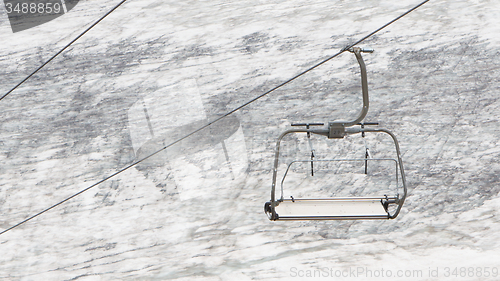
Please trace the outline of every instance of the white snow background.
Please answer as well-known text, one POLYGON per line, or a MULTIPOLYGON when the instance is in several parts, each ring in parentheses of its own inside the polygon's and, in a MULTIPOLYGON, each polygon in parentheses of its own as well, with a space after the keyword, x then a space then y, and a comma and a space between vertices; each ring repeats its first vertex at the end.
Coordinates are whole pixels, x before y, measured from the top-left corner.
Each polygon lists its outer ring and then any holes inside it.
MULTIPOLYGON (((371 280, 498 280, 500 231, 500 163, 500 93, 500 1, 431 1, 359 45, 376 49, 373 54, 363 54, 367 66, 371 106, 365 121, 378 121, 399 138, 410 193, 401 213, 395 220, 373 221, 269 222, 262 208, 270 196, 274 148, 277 137, 293 122, 323 122, 355 116, 361 105, 360 71, 354 56, 347 52, 234 114, 228 121, 192 137, 46 213, 0 236, 0 280, 371 280)), ((95 183, 151 151, 267 91, 378 28, 419 2, 410 0, 320 1, 179 1, 129 0, 0 103, 0 231, 5 229, 95 183)), ((120 1, 82 0, 73 10, 58 19, 22 32, 12 33, 4 7, 0 8, 0 94, 4 94, 120 1)), ((359 135, 338 142, 314 137, 319 157, 364 154, 359 135)), ((281 163, 308 156, 307 143, 302 136, 287 138, 281 163)), ((393 149, 384 138, 367 134, 366 141, 375 155, 391 155, 393 149)), ((356 193, 361 186, 348 181, 339 184, 348 193, 356 193)))

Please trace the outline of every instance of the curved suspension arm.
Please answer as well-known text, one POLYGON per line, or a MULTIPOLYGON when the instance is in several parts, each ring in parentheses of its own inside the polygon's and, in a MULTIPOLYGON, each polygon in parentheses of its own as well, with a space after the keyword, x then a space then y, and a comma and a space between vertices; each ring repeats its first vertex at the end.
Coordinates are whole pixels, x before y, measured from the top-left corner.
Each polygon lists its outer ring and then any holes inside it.
POLYGON ((356 47, 349 50, 355 54, 355 55, 360 67, 361 76, 362 92, 363 106, 361 111, 356 119, 351 121, 337 121, 333 123, 342 123, 344 127, 350 127, 358 124, 364 119, 367 114, 369 107, 368 85, 367 76, 366 66, 360 52, 373 52, 373 49, 364 49, 356 47))

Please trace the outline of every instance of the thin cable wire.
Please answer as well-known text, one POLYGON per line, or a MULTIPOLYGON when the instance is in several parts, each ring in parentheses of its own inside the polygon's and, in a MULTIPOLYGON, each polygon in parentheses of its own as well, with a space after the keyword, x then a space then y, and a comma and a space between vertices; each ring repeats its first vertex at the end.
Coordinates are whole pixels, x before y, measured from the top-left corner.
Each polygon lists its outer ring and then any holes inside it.
POLYGON ((52 209, 102 183, 117 175, 142 162, 170 147, 186 139, 204 129, 219 121, 255 101, 265 96, 279 88, 287 84, 308 72, 316 68, 339 55, 349 49, 355 46, 406 15, 410 13, 430 0, 425 0, 419 4, 368 35, 341 50, 341 51, 302 72, 290 79, 284 82, 251 100, 208 123, 186 135, 167 145, 153 153, 133 163, 109 176, 69 197, 50 207, 34 215, 11 227, 1 232, 0 235, 1 235, 19 226, 52 209))
POLYGON ((128 0, 123 0, 117 5, 109 11, 103 16, 98 20, 79 35, 48 60, 39 67, 29 75, 10 90, 0 98, 0 102, 2 100, 15 90, 34 75, 35 74, 49 63, 79 39, 91 29, 94 27, 110 14, 114 11, 125 2, 128 0))

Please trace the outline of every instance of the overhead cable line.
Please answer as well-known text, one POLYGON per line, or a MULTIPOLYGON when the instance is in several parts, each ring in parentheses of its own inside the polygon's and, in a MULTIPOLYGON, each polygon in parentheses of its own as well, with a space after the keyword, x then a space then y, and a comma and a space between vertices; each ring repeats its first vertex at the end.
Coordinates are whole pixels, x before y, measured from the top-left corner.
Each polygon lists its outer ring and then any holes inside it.
POLYGON ((55 58, 63 52, 75 42, 79 39, 99 23, 110 14, 114 11, 125 2, 128 0, 122 0, 121 2, 114 7, 103 16, 94 23, 84 31, 81 33, 74 39, 60 50, 44 63, 15 86, 0 98, 0 102, 2 100, 15 90, 39 71, 49 63, 55 58))
POLYGON ((54 208, 85 192, 94 187, 112 178, 134 166, 144 161, 166 149, 184 140, 208 127, 217 122, 241 109, 261 98, 280 88, 312 70, 316 68, 362 42, 386 27, 410 13, 430 0, 426 0, 407 11, 381 27, 359 40, 347 46, 334 55, 327 58, 284 82, 262 94, 243 104, 221 116, 186 135, 180 138, 149 155, 131 164, 109 176, 90 186, 46 209, 1 232, 0 235, 1 235, 17 227, 54 208))

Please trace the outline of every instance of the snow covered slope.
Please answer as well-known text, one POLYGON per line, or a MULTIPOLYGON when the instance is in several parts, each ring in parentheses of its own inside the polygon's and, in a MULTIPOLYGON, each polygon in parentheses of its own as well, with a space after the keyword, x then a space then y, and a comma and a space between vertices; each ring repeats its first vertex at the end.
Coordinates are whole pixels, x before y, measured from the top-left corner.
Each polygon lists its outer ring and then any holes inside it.
MULTIPOLYGON (((362 280, 391 277, 395 280, 499 280, 500 163, 499 34, 500 3, 496 1, 432 1, 361 44, 375 49, 374 54, 364 54, 370 87, 370 109, 365 121, 378 121, 397 135, 401 146, 410 194, 398 219, 385 221, 270 222, 262 209, 269 199, 275 140, 292 122, 323 122, 354 117, 362 104, 358 65, 353 55, 347 52, 243 109, 218 124, 161 153, 27 223, 0 236, 0 279, 10 280, 214 280, 362 280)), ((246 102, 342 49, 414 6, 418 1, 369 0, 365 1, 177 1, 129 0, 62 54, 0 103, 0 231, 74 194, 210 120, 246 102)), ((0 95, 9 90, 120 1, 87 1, 82 1, 64 16, 24 32, 12 33, 3 7, 0 11, 0 95)), ((339 141, 314 137, 318 157, 328 158, 339 155, 363 156, 364 143, 358 135, 339 141)), ((304 137, 286 138, 282 163, 310 155, 304 137)), ((375 156, 391 156, 393 152, 384 138, 367 134, 366 142, 375 156)), ((357 194, 364 186, 351 178, 338 183, 347 193, 357 194)))

